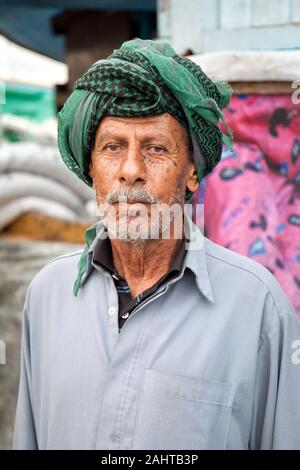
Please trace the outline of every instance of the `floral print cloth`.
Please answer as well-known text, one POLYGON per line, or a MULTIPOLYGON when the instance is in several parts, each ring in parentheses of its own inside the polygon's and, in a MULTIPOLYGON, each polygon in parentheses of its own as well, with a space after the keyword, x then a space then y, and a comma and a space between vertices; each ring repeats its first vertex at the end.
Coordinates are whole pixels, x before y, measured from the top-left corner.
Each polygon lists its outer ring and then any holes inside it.
POLYGON ((205 235, 216 243, 254 259, 269 269, 277 279, 290 300, 300 319, 300 105, 292 103, 291 95, 256 95, 233 95, 229 109, 224 111, 228 124, 234 132, 234 154, 224 148, 221 160, 213 172, 203 179, 200 188, 192 201, 204 204, 204 225, 205 235))

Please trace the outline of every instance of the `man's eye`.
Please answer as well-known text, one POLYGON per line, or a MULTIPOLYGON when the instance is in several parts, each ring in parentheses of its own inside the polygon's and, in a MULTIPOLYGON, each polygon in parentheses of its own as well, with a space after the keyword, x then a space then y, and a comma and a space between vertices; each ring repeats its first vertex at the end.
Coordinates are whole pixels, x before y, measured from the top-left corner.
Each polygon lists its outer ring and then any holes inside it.
POLYGON ((107 149, 112 152, 115 152, 119 150, 120 146, 117 144, 109 144, 104 148, 107 149))
POLYGON ((152 146, 150 147, 151 151, 152 151, 157 154, 161 154, 165 152, 165 148, 160 146, 152 146))

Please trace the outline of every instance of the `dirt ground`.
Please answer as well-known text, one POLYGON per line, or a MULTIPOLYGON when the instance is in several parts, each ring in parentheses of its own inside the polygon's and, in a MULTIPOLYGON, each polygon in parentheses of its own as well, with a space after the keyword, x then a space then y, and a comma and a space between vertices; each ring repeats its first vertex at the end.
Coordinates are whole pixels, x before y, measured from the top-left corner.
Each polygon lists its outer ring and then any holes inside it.
POLYGON ((83 245, 58 242, 28 241, 28 242, 0 239, 0 337, 1 345, 5 344, 5 364, 0 363, 0 449, 10 449, 12 444, 12 437, 18 388, 19 376, 20 346, 22 313, 26 290, 32 278, 48 261, 60 255, 81 249, 83 245))

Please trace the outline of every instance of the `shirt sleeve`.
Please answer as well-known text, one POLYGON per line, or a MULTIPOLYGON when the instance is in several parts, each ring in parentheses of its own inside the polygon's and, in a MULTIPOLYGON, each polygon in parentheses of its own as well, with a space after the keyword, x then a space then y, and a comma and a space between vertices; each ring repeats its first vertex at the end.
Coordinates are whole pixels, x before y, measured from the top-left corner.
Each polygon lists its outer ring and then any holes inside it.
POLYGON ((270 326, 262 339, 258 355, 253 418, 250 441, 250 449, 300 449, 300 323, 292 307, 285 309, 288 311, 279 311, 274 302, 269 308, 270 326))
POLYGON ((28 301, 29 293, 29 289, 28 289, 23 310, 22 327, 21 352, 20 367, 20 376, 18 398, 16 411, 13 441, 13 450, 34 450, 38 448, 37 443, 32 402, 32 386, 31 367, 30 344, 29 311, 29 305, 28 301))

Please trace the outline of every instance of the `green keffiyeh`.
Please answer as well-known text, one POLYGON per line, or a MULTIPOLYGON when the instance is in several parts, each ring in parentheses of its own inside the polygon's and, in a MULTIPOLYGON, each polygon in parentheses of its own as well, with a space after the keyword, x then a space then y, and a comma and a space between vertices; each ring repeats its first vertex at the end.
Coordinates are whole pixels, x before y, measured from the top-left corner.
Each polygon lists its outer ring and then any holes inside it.
MULTIPOLYGON (((199 181, 213 170, 221 158, 222 142, 232 151, 232 131, 227 127, 221 109, 229 105, 232 89, 225 81, 211 81, 198 65, 186 58, 178 56, 168 43, 160 41, 144 40, 138 38, 122 43, 121 48, 116 50, 106 59, 96 61, 83 76, 78 79, 71 94, 58 115, 58 144, 61 155, 67 166, 88 185, 93 186, 89 173, 90 155, 94 145, 95 134, 100 121, 104 115, 117 116, 146 116, 157 115, 167 112, 174 116, 188 131, 193 145, 193 156, 199 181), (220 119, 226 132, 220 129, 219 124, 220 119)), ((191 199, 192 193, 187 191, 185 201, 191 199)), ((79 271, 84 272, 85 255, 79 271)), ((80 278, 77 283, 78 290, 80 286, 80 278)))

